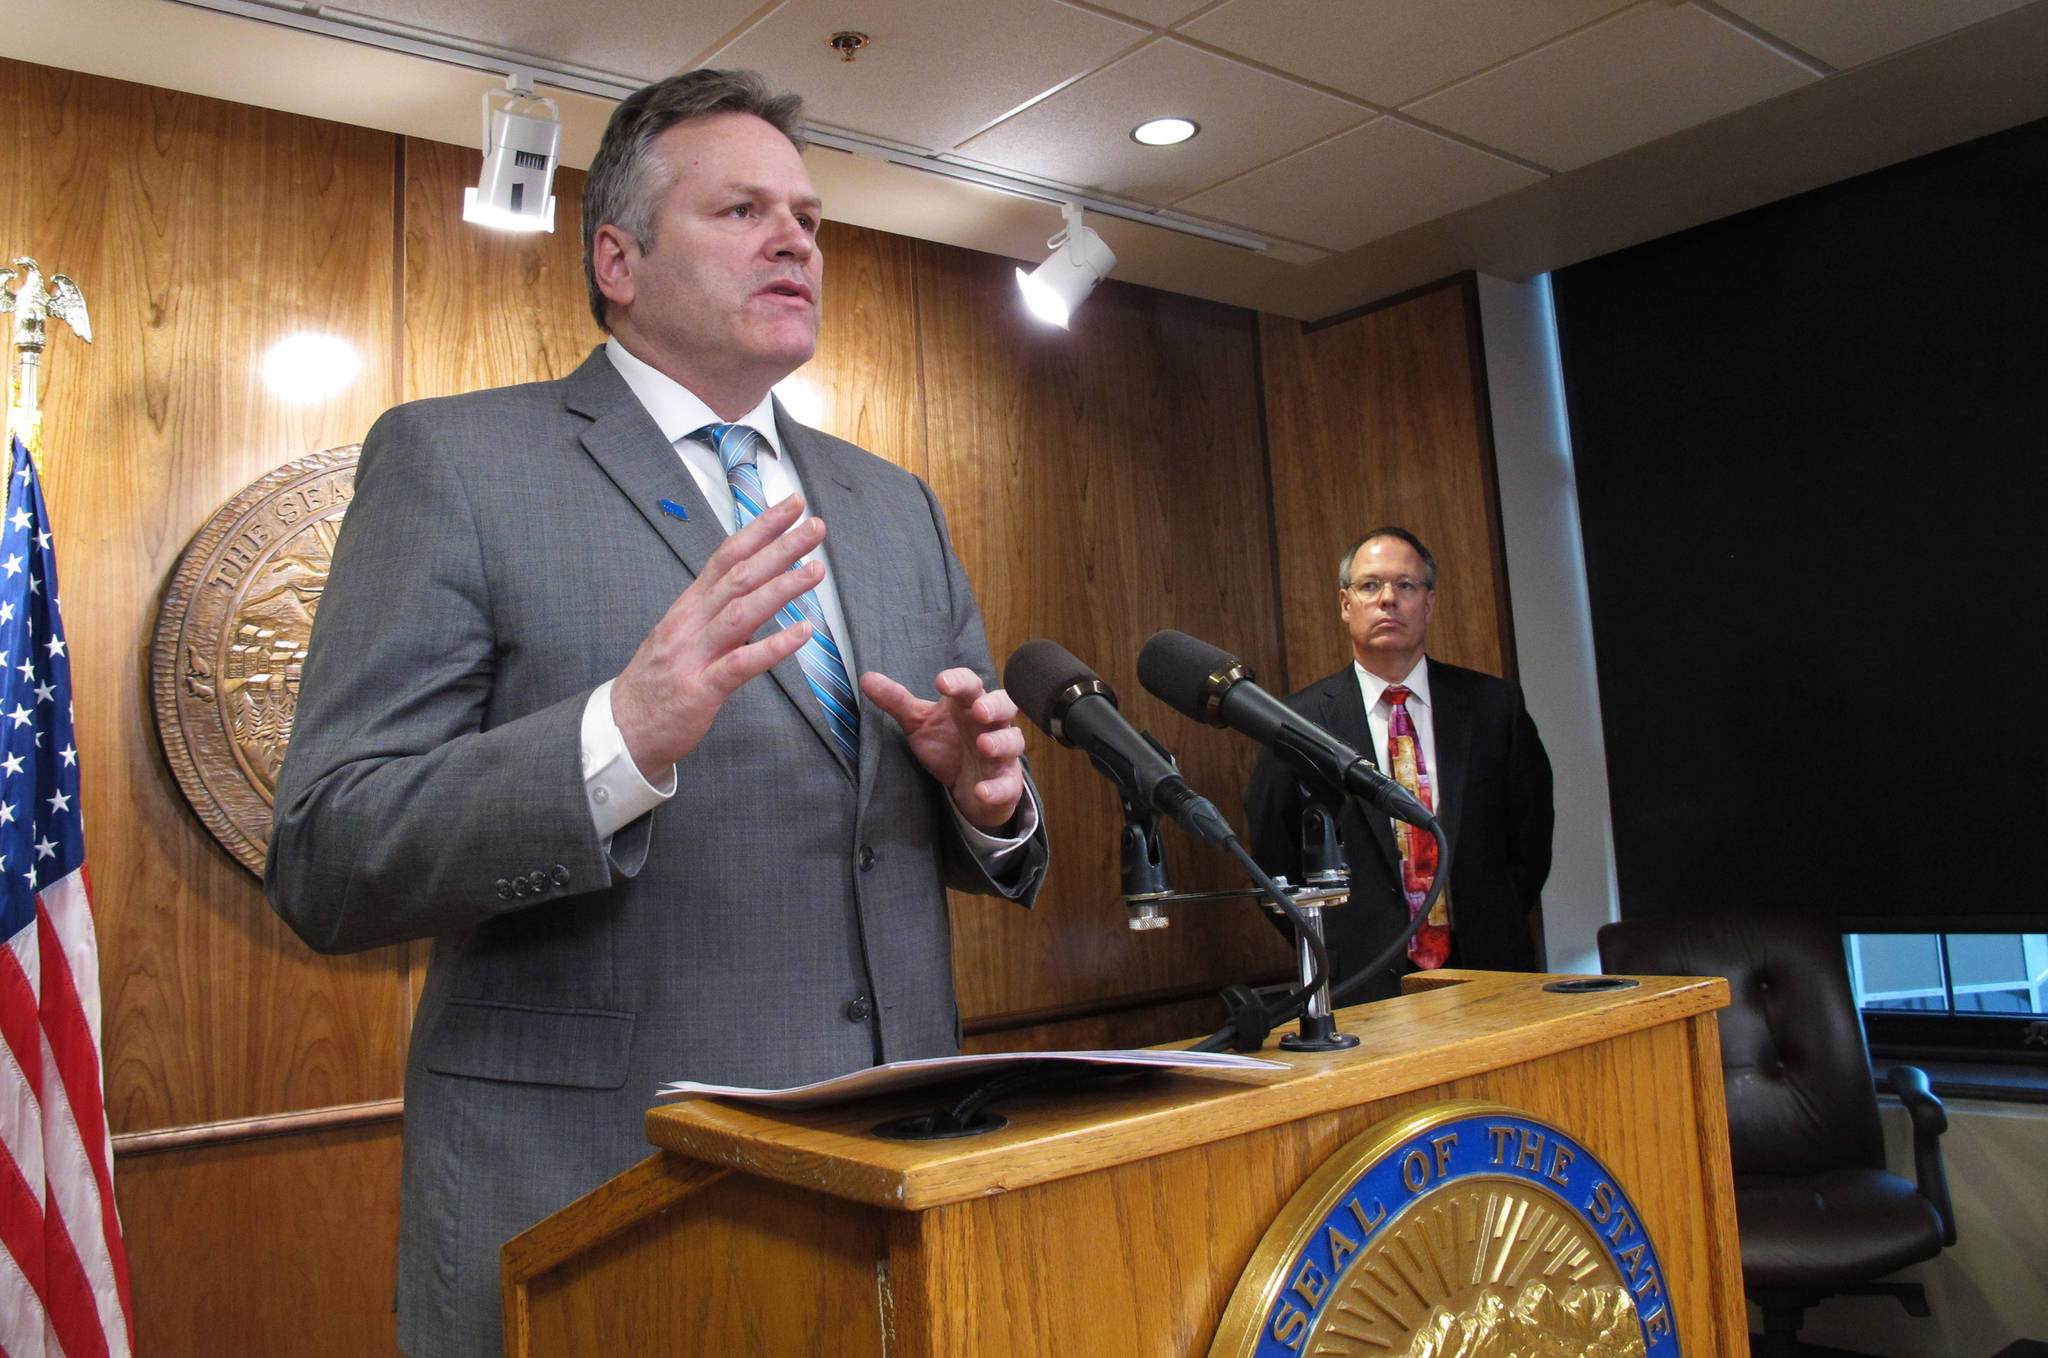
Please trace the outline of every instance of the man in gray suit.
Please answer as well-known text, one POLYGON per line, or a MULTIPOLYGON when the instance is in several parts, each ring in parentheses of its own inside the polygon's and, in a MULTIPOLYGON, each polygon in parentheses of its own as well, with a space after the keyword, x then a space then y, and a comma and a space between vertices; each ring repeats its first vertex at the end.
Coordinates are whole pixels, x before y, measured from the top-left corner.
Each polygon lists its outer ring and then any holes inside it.
POLYGON ((664 1079, 783 1087, 890 1060, 950 1054, 957 1044, 945 886, 1031 901, 1047 858, 1012 702, 994 684, 981 620, 928 486, 887 462, 788 419, 768 389, 813 354, 821 284, 817 199, 798 153, 799 104, 746 73, 693 72, 639 91, 616 110, 585 189, 586 264, 593 311, 611 339, 565 379, 397 407, 370 431, 313 637, 278 795, 266 880, 273 905, 315 949, 345 952, 428 935, 436 941, 408 1058, 398 1310, 400 1347, 413 1356, 498 1352, 500 1244, 646 1154, 641 1116, 664 1079))

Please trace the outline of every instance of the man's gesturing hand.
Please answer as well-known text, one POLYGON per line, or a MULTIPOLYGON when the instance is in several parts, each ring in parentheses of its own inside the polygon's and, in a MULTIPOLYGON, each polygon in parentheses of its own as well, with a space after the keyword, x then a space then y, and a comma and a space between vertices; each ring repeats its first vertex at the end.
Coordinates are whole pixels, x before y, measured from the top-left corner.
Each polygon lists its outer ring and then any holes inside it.
POLYGON ((612 684, 612 714, 630 755, 644 776, 659 784, 667 769, 699 744, 724 700, 741 685, 797 651, 812 633, 807 621, 780 630, 758 642, 749 639, 776 611, 819 583, 825 570, 817 560, 792 571, 791 565, 822 543, 826 529, 816 517, 792 528, 804 510, 801 498, 788 496, 727 539, 710 558, 702 574, 677 598, 612 684))
POLYGON ((969 668, 943 670, 936 678, 938 701, 921 700, 894 679, 875 671, 861 675, 860 683, 868 698, 898 721, 917 760, 949 793, 966 821, 985 830, 998 830, 1011 819, 1023 794, 1024 735, 1014 724, 1018 709, 1004 690, 986 690, 981 677, 969 668))

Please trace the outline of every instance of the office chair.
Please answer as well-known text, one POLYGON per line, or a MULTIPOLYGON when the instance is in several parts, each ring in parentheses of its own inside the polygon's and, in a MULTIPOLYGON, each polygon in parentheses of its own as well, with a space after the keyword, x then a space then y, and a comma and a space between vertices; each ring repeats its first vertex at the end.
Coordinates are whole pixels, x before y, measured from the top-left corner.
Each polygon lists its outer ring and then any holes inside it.
POLYGON ((1894 1066, 1887 1079, 1911 1117, 1917 1185, 1888 1172, 1863 1027, 1850 988, 1840 935, 1824 920, 1794 913, 1728 912, 1607 924, 1597 934, 1602 967, 1617 974, 1718 975, 1730 981, 1731 1005, 1718 1014, 1745 1293, 1763 1312, 1765 1332, 1759 1358, 1795 1355, 1805 1310, 1829 1295, 1893 1295, 1916 1317, 1929 1314, 1921 1285, 1873 1281, 1934 1256, 1957 1238, 1938 1142, 1947 1116, 1920 1069, 1894 1066))

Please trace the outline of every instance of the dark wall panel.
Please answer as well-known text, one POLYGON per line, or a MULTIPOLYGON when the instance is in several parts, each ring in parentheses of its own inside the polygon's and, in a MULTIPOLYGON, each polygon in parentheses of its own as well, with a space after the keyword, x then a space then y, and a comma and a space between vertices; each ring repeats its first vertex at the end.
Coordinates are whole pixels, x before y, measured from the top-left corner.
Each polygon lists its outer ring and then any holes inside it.
POLYGON ((2048 307, 2041 224, 2048 219, 2048 124, 2035 124, 1563 271, 1555 283, 1587 556, 1624 913, 1645 915, 1747 900, 1829 910, 1862 927, 2015 928, 2047 918, 2039 847, 2048 801, 2037 679, 2048 656, 2040 616, 2042 321, 2048 307))

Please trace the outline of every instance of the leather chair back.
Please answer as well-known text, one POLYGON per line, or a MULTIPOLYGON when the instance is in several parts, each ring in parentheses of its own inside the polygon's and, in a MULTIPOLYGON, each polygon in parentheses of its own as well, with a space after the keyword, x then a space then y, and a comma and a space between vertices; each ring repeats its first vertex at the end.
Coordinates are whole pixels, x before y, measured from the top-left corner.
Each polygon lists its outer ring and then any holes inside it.
POLYGON ((1787 911, 1742 910, 1659 920, 1624 921, 1602 927, 1597 938, 1602 964, 1609 972, 1651 975, 1717 975, 1729 980, 1732 1005, 1718 1014, 1734 1169, 1738 1180, 1745 1175, 1803 1175, 1850 1167, 1884 1169, 1883 1137, 1863 1029, 1849 983, 1841 936, 1826 920, 1787 911))

